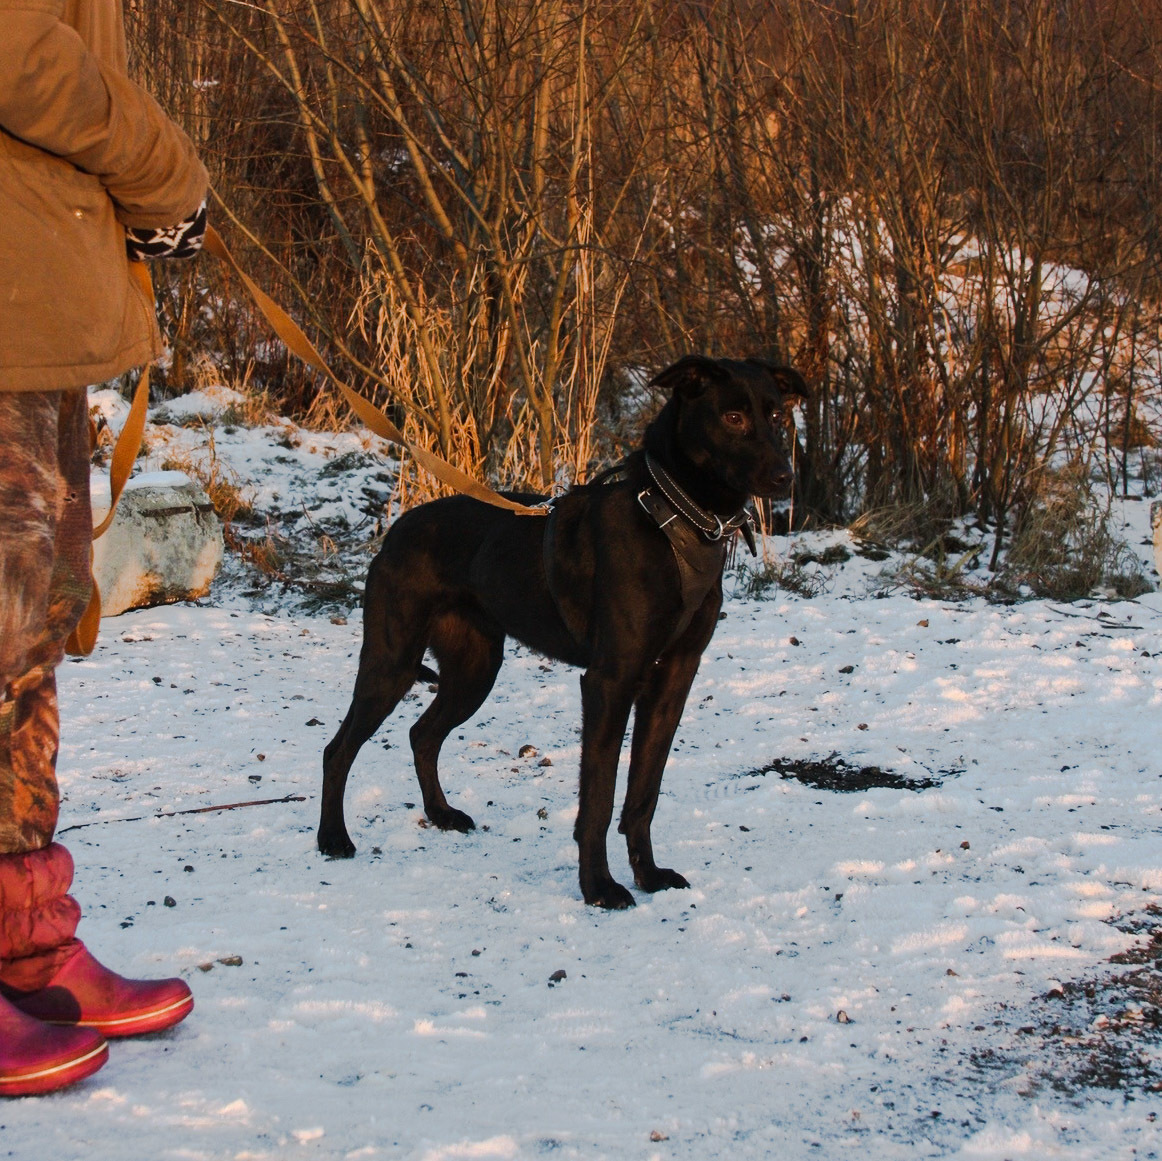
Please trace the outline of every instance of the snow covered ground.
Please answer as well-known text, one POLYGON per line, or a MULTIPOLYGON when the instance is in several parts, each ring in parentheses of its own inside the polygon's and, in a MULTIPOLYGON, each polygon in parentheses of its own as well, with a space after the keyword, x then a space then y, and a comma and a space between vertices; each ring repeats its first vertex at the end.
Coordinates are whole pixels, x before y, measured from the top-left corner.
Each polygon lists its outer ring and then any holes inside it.
MULTIPOLYGON (((92 1079, 53 1097, 6 1102, 0 1110, 0 1157, 170 1160, 339 1158, 830 1159, 1090 1159, 1162 1157, 1159 1017, 1108 990, 1111 955, 1161 939, 1162 851, 1162 601, 994 604, 867 596, 877 565, 853 555, 817 597, 731 598, 694 687, 667 773, 654 832, 659 857, 688 876, 692 890, 642 896, 631 912, 604 914, 580 902, 573 837, 580 718, 577 673, 511 646, 493 697, 444 749, 443 785, 481 828, 467 836, 425 828, 405 733, 431 695, 420 685, 359 756, 346 797, 356 859, 327 862, 314 849, 321 752, 347 708, 360 639, 359 609, 308 614, 276 591, 256 595, 229 572, 206 601, 106 619, 96 654, 62 666, 62 839, 75 855, 83 937, 104 961, 131 975, 182 974, 196 992, 195 1013, 174 1031, 113 1045, 109 1064, 92 1079), (305 799, 203 814, 184 810, 289 796, 305 799), (836 772, 821 784, 780 775, 778 759, 806 773, 836 772), (1124 1083, 1104 1089, 1091 1066, 1100 1056, 1124 1083)), ((216 452, 255 492, 259 509, 301 501, 308 522, 360 519, 360 491, 385 465, 349 434, 273 443, 267 430, 216 432, 216 452), (350 453, 363 482, 344 491, 326 463, 350 453)), ((1147 558, 1148 503, 1126 503, 1127 538, 1147 558)), ((192 429, 154 431, 153 466, 192 429)), ((632 883, 620 837, 610 833, 611 867, 632 883)))

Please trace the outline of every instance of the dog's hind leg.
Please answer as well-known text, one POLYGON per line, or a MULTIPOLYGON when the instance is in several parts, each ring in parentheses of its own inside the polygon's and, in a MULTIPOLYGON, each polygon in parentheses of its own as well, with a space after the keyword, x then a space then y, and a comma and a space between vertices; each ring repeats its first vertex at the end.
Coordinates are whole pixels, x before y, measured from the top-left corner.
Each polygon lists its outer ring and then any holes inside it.
POLYGON ((457 614, 447 614, 434 624, 429 646, 439 662, 439 683, 436 697, 409 733, 426 816, 437 828, 465 832, 476 828, 470 815, 449 806, 439 781, 437 763, 442 744, 451 730, 466 721, 479 709, 491 690, 502 662, 504 637, 498 633, 489 633, 457 614))
POLYGON ((423 646, 422 641, 412 643, 407 660, 392 662, 376 656, 369 662, 366 646, 361 661, 351 705, 343 722, 324 752, 320 820, 317 837, 318 848, 325 855, 342 858, 354 856, 355 848, 345 826, 343 800, 349 771, 361 747, 375 732, 419 676, 423 646))

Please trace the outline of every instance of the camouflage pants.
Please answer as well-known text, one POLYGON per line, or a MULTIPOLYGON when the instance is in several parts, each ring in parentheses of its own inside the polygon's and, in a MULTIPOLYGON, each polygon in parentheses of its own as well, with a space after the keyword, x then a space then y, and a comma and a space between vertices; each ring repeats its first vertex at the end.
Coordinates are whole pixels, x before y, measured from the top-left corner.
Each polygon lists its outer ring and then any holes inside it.
POLYGON ((89 495, 90 434, 85 390, 42 393, 0 393, 0 855, 40 850, 51 843, 57 820, 59 796, 55 771, 59 734, 55 670, 63 658, 65 642, 87 605, 91 588, 90 550, 92 525, 89 495))

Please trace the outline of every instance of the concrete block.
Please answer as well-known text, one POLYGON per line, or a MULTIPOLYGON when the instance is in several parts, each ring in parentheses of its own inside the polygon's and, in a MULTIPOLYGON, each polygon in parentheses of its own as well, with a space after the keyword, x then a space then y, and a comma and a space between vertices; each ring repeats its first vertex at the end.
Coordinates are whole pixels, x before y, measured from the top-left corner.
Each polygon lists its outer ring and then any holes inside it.
MULTIPOLYGON (((94 574, 101 591, 103 616, 112 616, 131 609, 197 598, 206 594, 223 558, 224 546, 221 524, 208 498, 200 486, 181 472, 154 472, 133 477, 125 486, 112 527, 94 543, 94 574)), ((103 518, 109 507, 108 475, 96 474, 93 478, 93 513, 95 526, 103 518)))

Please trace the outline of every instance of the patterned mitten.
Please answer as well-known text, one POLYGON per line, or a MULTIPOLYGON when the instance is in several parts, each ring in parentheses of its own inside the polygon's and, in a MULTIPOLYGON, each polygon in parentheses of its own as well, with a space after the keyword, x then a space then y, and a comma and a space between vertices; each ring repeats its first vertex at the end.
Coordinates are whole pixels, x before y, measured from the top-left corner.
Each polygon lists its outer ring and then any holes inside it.
POLYGON ((126 243, 128 256, 131 261, 143 261, 172 258, 182 259, 193 257, 202 247, 207 224, 206 205, 204 201, 193 214, 181 223, 171 227, 146 229, 126 228, 126 243))

